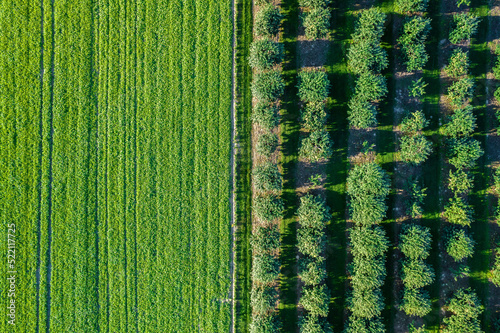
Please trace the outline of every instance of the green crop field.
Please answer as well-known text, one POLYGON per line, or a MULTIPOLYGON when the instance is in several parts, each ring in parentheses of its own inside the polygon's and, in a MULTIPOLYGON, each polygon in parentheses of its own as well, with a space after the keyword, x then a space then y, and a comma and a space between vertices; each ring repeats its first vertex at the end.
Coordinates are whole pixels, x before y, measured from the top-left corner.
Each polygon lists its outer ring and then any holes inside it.
POLYGON ((500 332, 500 4, 498 0, 6 0, 0 1, 0 332, 111 333, 145 332, 190 333, 420 333, 500 332))
POLYGON ((0 5, 0 124, 0 213, 2 219, 0 281, 2 316, 0 332, 225 332, 231 326, 231 164, 231 132, 233 15, 231 1, 140 1, 110 0, 44 1, 3 1, 0 5), (11 299, 15 301, 14 325, 7 321, 11 299), (15 250, 15 266, 7 267, 7 256, 15 250), (15 296, 10 295, 11 275, 15 277, 15 296))

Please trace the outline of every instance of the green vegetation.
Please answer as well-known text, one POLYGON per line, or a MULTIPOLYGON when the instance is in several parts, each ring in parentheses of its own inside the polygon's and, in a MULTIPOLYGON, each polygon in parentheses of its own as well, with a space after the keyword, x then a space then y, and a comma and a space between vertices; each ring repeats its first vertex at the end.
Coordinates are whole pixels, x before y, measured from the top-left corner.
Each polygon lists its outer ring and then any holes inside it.
POLYGON ((330 83, 328 80, 327 74, 324 71, 312 70, 310 71, 301 71, 298 76, 298 95, 301 100, 305 102, 323 102, 328 96, 330 88, 330 83))
POLYGON ((304 10, 302 18, 302 23, 304 27, 305 31, 305 35, 308 40, 315 40, 326 37, 330 28, 330 23, 331 15, 330 11, 328 7, 331 1, 329 0, 299 0, 299 4, 304 10))
POLYGON ((267 102, 260 102, 255 104, 253 108, 252 119, 253 122, 263 128, 269 131, 278 125, 279 121, 278 112, 278 108, 275 104, 267 102))
POLYGON ((425 317, 431 310, 431 303, 430 296, 427 290, 422 289, 434 283, 435 275, 433 269, 424 260, 428 258, 432 243, 431 232, 429 228, 413 224, 404 226, 400 236, 399 248, 406 258, 402 263, 401 272, 401 278, 404 286, 403 295, 401 302, 401 308, 407 315, 412 316, 425 317))
POLYGON ((284 83, 283 78, 280 72, 276 70, 271 71, 255 73, 254 78, 252 82, 252 95, 256 98, 261 102, 273 101, 279 98, 283 94, 284 90, 284 83))
POLYGON ((349 103, 349 122, 351 127, 358 128, 367 128, 372 126, 376 126, 377 122, 376 118, 377 110, 375 103, 387 94, 387 89, 385 79, 379 72, 388 66, 387 52, 381 48, 381 38, 383 34, 386 15, 376 8, 372 8, 368 10, 362 11, 356 24, 355 32, 352 35, 352 43, 347 54, 348 60, 348 67, 352 73, 359 76, 356 83, 356 90, 349 103))
POLYGON ((470 289, 460 289, 455 293, 453 297, 446 306, 447 310, 453 314, 450 317, 444 318, 445 327, 443 332, 447 333, 464 332, 482 332, 479 317, 484 310, 475 292, 470 289))
POLYGON ((405 60, 405 64, 408 71, 422 70, 428 60, 428 55, 425 49, 425 43, 431 28, 430 19, 427 19, 420 16, 415 16, 413 17, 407 18, 404 24, 402 33, 398 40, 398 42, 401 46, 405 60))
POLYGON ((451 32, 450 30, 449 39, 452 43, 456 44, 469 39, 477 32, 479 24, 479 18, 473 14, 469 12, 464 12, 453 16, 453 26, 451 32))
POLYGON ((476 122, 476 118, 473 112, 473 108, 469 104, 464 107, 459 107, 452 115, 448 117, 447 122, 441 129, 442 134, 454 138, 460 137, 464 137, 472 135, 477 126, 476 122))
MULTIPOLYGON (((49 104, 41 105, 41 96, 48 103, 49 97, 50 70, 44 76, 45 87, 41 87, 40 23, 41 19, 40 2, 1 2, 0 7, 0 38, 2 45, 0 49, 0 66, 2 74, 0 79, 0 217, 2 221, 0 251, 3 262, 0 266, 0 301, 3 318, 0 324, 0 332, 36 331, 39 311, 45 330, 46 308, 46 291, 50 284, 47 278, 48 219, 49 209, 49 178, 47 170, 51 160, 48 152, 42 155, 42 135, 45 139, 43 148, 48 149, 49 144, 47 127, 41 128, 41 121, 46 127, 49 123, 49 104), (11 300, 15 301, 15 325, 8 324, 11 305, 11 300), (12 288, 16 297, 9 296, 12 288), (36 276, 39 271, 41 276, 38 282, 36 276), (45 111, 40 115, 40 107, 45 111), (8 273, 17 270, 16 274, 8 273), (40 174, 43 167, 45 172, 40 174)), ((88 299, 95 303, 95 290, 82 295, 82 286, 73 291, 74 283, 66 281, 57 288, 57 295, 64 291, 75 300, 75 307, 81 310, 88 299)), ((88 72, 90 64, 83 55, 75 55, 74 62, 83 64, 81 70, 84 74, 75 73, 73 83, 78 84, 88 72)), ((97 323, 97 311, 88 310, 88 318, 91 324, 97 323)), ((75 226, 76 220, 72 220, 71 230, 77 229, 82 233, 87 229, 87 225, 75 226)), ((95 240, 95 236, 82 234, 77 240, 79 245, 86 239, 95 240)), ((85 198, 73 198, 73 204, 84 204, 85 198)), ((82 255, 82 246, 73 247, 73 253, 82 255)), ((58 274, 64 273, 59 262, 58 266, 53 268, 58 274)), ((87 265, 81 265, 83 276, 87 271, 87 265)), ((79 221, 87 221, 87 213, 79 218, 79 221)), ((81 206, 78 213, 84 213, 85 209, 81 206)), ((77 281, 82 284, 85 280, 82 278, 77 281)), ((86 257, 92 263, 96 263, 93 259, 86 257)), ((81 101, 88 100, 87 94, 81 101)), ((63 254, 69 259, 74 256, 63 254)), ((91 268, 88 273, 96 274, 91 268)), ((88 145, 95 148, 95 142, 88 145)), ((85 327, 79 323, 78 328, 85 327)), ((77 183, 82 186, 82 180, 77 183)), ((78 316, 80 321, 84 316, 78 316)), ((78 172, 84 171, 79 167, 78 172)), ((50 68, 48 63, 46 69, 50 68)))
POLYGON ((495 286, 499 287, 500 285, 500 263, 499 248, 497 248, 495 252, 496 252, 496 255, 493 267, 492 268, 489 273, 489 276, 491 281, 495 286))
POLYGON ((314 40, 326 37, 329 30, 331 16, 330 12, 327 8, 319 7, 320 8, 315 8, 305 13, 303 20, 303 24, 305 29, 305 34, 306 38, 310 40, 314 40))
POLYGON ((276 7, 271 4, 266 4, 260 9, 255 16, 254 27, 254 31, 257 36, 270 37, 276 35, 279 31, 281 20, 284 18, 280 11, 279 7, 276 7))
MULTIPOLYGON (((16 224, 16 318, 16 326, 10 327, 4 318, 0 327, 1 332, 105 332, 190 332, 193 327, 206 332, 226 331, 231 325, 232 272, 231 267, 231 171, 232 39, 233 23, 230 3, 195 1, 184 4, 166 1, 45 1, 1 3, 2 45, 0 64, 2 69, 0 106, 1 112, 1 213, 3 221, 16 224)), ((6 229, 2 233, 2 256, 6 257, 6 229)), ((2 296, 6 295, 7 280, 1 279, 2 296)), ((7 297, 2 297, 5 310, 7 297)), ((8 276, 4 267, 1 276, 8 276)))
POLYGON ((461 197, 454 197, 449 199, 449 203, 445 206, 443 215, 449 223, 456 224, 469 227, 473 221, 473 211, 472 207, 465 202, 461 197))
POLYGON ((454 229, 447 230, 446 239, 446 252, 457 262, 464 260, 464 259, 472 257, 474 250, 475 241, 468 235, 466 231, 462 229, 454 229))
POLYGON ((277 193, 282 191, 282 177, 280 173, 277 165, 269 162, 267 162, 262 165, 255 167, 252 173, 253 182, 256 190, 261 191, 272 191, 277 193))
POLYGON ((264 134, 260 136, 257 140, 256 149, 257 153, 265 157, 270 157, 276 150, 278 146, 279 142, 278 136, 276 134, 272 133, 264 133, 264 134))
POLYGON ((323 101, 319 102, 311 102, 307 103, 303 109, 301 109, 301 120, 303 128, 307 131, 318 131, 322 129, 326 124, 327 116, 328 116, 325 110, 325 105, 323 101))
POLYGON ((324 71, 318 70, 309 70, 305 71, 301 71, 298 76, 298 95, 301 100, 306 103, 304 108, 301 112, 301 123, 303 128, 309 131, 306 136, 301 138, 299 149, 299 157, 309 162, 315 162, 324 161, 330 158, 332 154, 332 142, 329 134, 326 130, 326 120, 325 101, 328 96, 330 85, 327 75, 324 71))
POLYGON ((450 77, 457 78, 461 76, 466 75, 469 71, 470 64, 468 51, 467 53, 459 49, 455 49, 450 57, 448 65, 445 67, 445 71, 450 77))
POLYGON ((327 317, 329 308, 330 294, 325 282, 326 275, 325 258, 325 236, 326 224, 331 218, 330 209, 326 205, 325 200, 318 196, 307 194, 300 198, 300 203, 297 213, 300 228, 297 235, 297 246, 298 250, 301 255, 298 262, 299 268, 299 276, 305 285, 302 289, 302 295, 299 302, 306 312, 301 324, 301 332, 307 331, 311 331, 313 326, 318 328, 322 332, 330 329, 328 323, 318 319, 318 317, 327 317))
POLYGON ((369 72, 379 73, 383 69, 387 68, 388 62, 387 53, 382 48, 380 42, 384 32, 384 24, 387 16, 377 8, 374 7, 367 10, 362 11, 356 24, 355 31, 352 35, 352 41, 348 53, 348 68, 353 74, 358 75, 369 72))
POLYGON ((476 164, 476 162, 484 153, 480 145, 480 142, 474 139, 468 138, 463 138, 461 139, 454 139, 450 141, 449 158, 449 163, 457 169, 469 169, 473 168, 476 164))
POLYGON ((302 139, 299 150, 299 156, 307 161, 316 162, 324 160, 329 158, 332 154, 332 143, 329 135, 327 131, 322 130, 318 130, 312 132, 307 136, 302 139))
POLYGON ((406 214, 410 216, 415 219, 421 216, 424 212, 423 210, 424 200, 427 195, 426 192, 428 188, 422 188, 418 180, 413 178, 407 182, 406 186, 407 198, 405 202, 406 208, 406 214))
POLYGON ((425 93, 425 89, 428 85, 429 84, 424 82, 422 77, 416 80, 413 80, 409 90, 409 95, 412 97, 417 98, 421 98, 425 93))
POLYGON ((282 62, 284 55, 283 45, 268 39, 260 39, 252 42, 249 50, 250 54, 248 60, 250 66, 255 69, 262 70, 267 69, 273 66, 282 62))
POLYGON ((390 189, 390 181, 385 171, 379 165, 373 162, 356 165, 349 171, 347 182, 347 192, 350 198, 350 214, 355 223, 361 225, 369 225, 381 222, 385 216, 387 208, 385 201, 386 197, 389 193, 390 189))
POLYGON ((423 135, 415 135, 413 136, 403 136, 400 141, 400 149, 401 159, 406 162, 412 163, 417 165, 420 164, 426 160, 432 152, 432 146, 431 142, 426 139, 423 135))
MULTIPOLYGON (((500 45, 498 42, 495 47, 495 56, 496 54, 495 64, 492 69, 496 80, 500 80, 500 45)), ((498 103, 499 101, 500 103, 500 87, 497 86, 496 90, 495 88, 494 96, 498 103)), ((500 134, 500 110, 496 110, 497 125, 498 123, 497 132, 498 133, 500 134)))
POLYGON ((385 254, 388 249, 388 240, 384 230, 378 226, 368 226, 370 227, 353 228, 350 233, 350 242, 351 252, 353 256, 353 262, 350 269, 352 291, 347 298, 347 306, 351 313, 349 320, 346 324, 345 332, 350 332, 360 327, 368 325, 364 320, 374 320, 377 324, 375 327, 379 330, 383 330, 383 324, 379 322, 382 309, 384 308, 384 301, 381 290, 386 275, 385 264, 385 254))
POLYGON ((448 186, 451 191, 456 195, 467 194, 473 187, 473 176, 469 173, 465 171, 461 170, 455 170, 457 171, 450 170, 449 175, 448 182, 448 186))
POLYGON ((464 77, 453 83, 448 87, 448 96, 450 103, 454 108, 458 108, 471 101, 472 97, 473 97, 475 84, 473 78, 464 77))
POLYGON ((428 4, 428 0, 395 0, 395 10, 396 12, 401 14, 418 12, 422 12, 426 11, 428 4))
MULTIPOLYGON (((254 71, 253 80, 251 86, 253 107, 252 122, 264 131, 254 131, 251 135, 257 139, 253 150, 264 160, 258 163, 254 160, 252 171, 253 196, 252 201, 252 235, 250 239, 252 254, 252 263, 251 276, 252 284, 250 296, 251 314, 250 324, 248 330, 253 333, 264 333, 279 332, 282 326, 281 320, 277 317, 277 310, 279 303, 278 279, 281 271, 279 220, 283 217, 285 206, 281 194, 283 186, 283 179, 277 161, 276 153, 279 143, 278 133, 279 120, 279 100, 283 94, 285 86, 281 66, 284 55, 284 49, 283 44, 267 39, 279 33, 282 16, 281 9, 266 1, 258 1, 259 6, 254 21, 254 37, 262 37, 254 40, 250 46, 248 61, 254 71)), ((243 327, 241 331, 246 331, 247 327, 243 327)))

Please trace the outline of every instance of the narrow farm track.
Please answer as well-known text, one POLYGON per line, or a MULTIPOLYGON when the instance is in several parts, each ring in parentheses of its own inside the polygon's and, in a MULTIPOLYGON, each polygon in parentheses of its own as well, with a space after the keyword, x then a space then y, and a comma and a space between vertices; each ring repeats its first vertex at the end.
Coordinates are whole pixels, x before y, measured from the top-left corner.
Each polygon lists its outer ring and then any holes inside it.
MULTIPOLYGON (((434 93, 438 96, 438 108, 439 125, 438 130, 440 150, 440 177, 440 181, 438 189, 439 197, 439 228, 438 232, 439 238, 439 244, 438 248, 439 256, 439 263, 441 274, 437 277, 436 281, 439 287, 438 307, 442 309, 452 294, 454 290, 467 286, 468 282, 461 278, 459 283, 452 283, 452 275, 451 265, 453 262, 447 255, 445 245, 445 239, 443 232, 447 224, 442 215, 444 208, 450 194, 446 186, 449 169, 449 167, 445 162, 447 155, 447 147, 444 146, 446 139, 439 131, 446 118, 447 113, 446 96, 447 87, 449 84, 444 74, 443 69, 447 63, 451 52, 449 44, 449 28, 451 24, 453 12, 457 10, 455 5, 451 1, 441 0, 437 6, 441 15, 439 17, 439 24, 441 28, 438 42, 435 46, 438 50, 438 63, 437 74, 439 78, 439 85, 434 93)), ((439 312, 439 328, 442 325, 445 313, 442 311, 439 312)))
POLYGON ((280 231, 282 235, 281 246, 281 267, 282 275, 280 279, 280 314, 285 330, 291 332, 298 331, 297 305, 298 301, 297 289, 297 267, 296 263, 297 225, 295 213, 297 209, 297 199, 295 191, 295 172, 298 161, 298 142, 299 138, 298 105, 297 88, 296 90, 298 62, 297 36, 300 23, 298 7, 298 1, 292 0, 282 1, 281 6, 286 18, 283 24, 282 39, 285 51, 285 61, 283 65, 285 82, 285 88, 282 102, 280 127, 282 144, 280 162, 283 171, 282 175, 284 180, 282 196, 287 209, 280 225, 280 231))
POLYGON ((488 0, 473 0, 471 4, 471 11, 480 17, 481 22, 478 31, 471 40, 470 49, 471 68, 470 72, 476 83, 475 96, 472 102, 477 120, 477 127, 473 134, 480 144, 485 154, 477 161, 477 165, 474 169, 474 188, 469 196, 470 202, 474 209, 474 221, 471 226, 471 231, 476 242, 475 251, 470 263, 471 269, 470 284, 477 294, 485 310, 480 318, 483 330, 489 331, 494 329, 494 323, 490 322, 489 291, 488 278, 487 274, 490 267, 490 255, 492 251, 490 244, 491 235, 488 220, 488 208, 487 195, 489 171, 488 167, 487 142, 486 137, 490 124, 487 115, 487 66, 489 58, 488 39, 488 31, 490 31, 489 20, 490 11, 488 0))
MULTIPOLYGON (((498 80, 493 73, 492 69, 496 64, 496 60, 498 56, 494 53, 496 45, 500 42, 500 0, 489 0, 490 10, 488 17, 489 25, 487 39, 489 51, 488 54, 489 58, 487 70, 486 85, 487 96, 486 115, 487 124, 486 128, 485 151, 487 163, 490 179, 488 184, 490 188, 488 195, 488 221, 490 237, 490 247, 494 249, 497 245, 500 234, 499 224, 495 217, 495 208, 498 204, 498 198, 491 193, 491 186, 494 184, 492 174, 500 165, 500 137, 497 131, 498 124, 495 120, 495 113, 498 109, 498 102, 493 95, 498 86, 498 80)), ((489 322, 492 323, 499 319, 500 299, 500 289, 490 281, 489 284, 489 295, 486 309, 489 322)), ((490 269, 493 268, 496 256, 494 252, 490 257, 490 269)))
POLYGON ((431 22, 431 31, 427 50, 429 54, 429 62, 423 73, 424 80, 429 84, 426 90, 425 101, 423 110, 429 117, 429 125, 426 135, 429 135, 433 143, 434 151, 423 166, 423 182, 427 188, 427 196, 423 207, 424 213, 421 220, 423 225, 430 228, 433 239, 430 254, 428 261, 434 268, 436 275, 436 280, 429 288, 430 296, 433 301, 431 313, 425 319, 425 323, 428 328, 433 331, 438 331, 441 319, 440 278, 442 270, 441 263, 441 250, 440 246, 441 234, 441 220, 440 213, 442 208, 440 194, 442 183, 442 175, 441 173, 443 152, 441 146, 441 139, 439 131, 439 127, 441 123, 439 100, 440 102, 441 85, 440 74, 442 63, 442 58, 439 53, 443 50, 439 47, 441 39, 446 38, 447 28, 443 23, 440 13, 441 6, 440 2, 434 2, 429 4, 428 11, 431 22))
POLYGON ((250 275, 251 255, 249 240, 252 228, 251 207, 251 168, 252 162, 251 131, 252 123, 247 120, 251 118, 252 104, 252 98, 250 90, 251 69, 248 63, 249 46, 252 39, 252 0, 237 1, 236 8, 237 9, 235 26, 236 32, 236 59, 235 94, 234 99, 236 110, 236 133, 235 142, 237 154, 235 164, 236 172, 235 193, 236 197, 235 226, 235 272, 233 305, 235 318, 234 326, 235 332, 246 332, 251 319, 250 293, 251 283, 250 275))
MULTIPOLYGON (((173 2, 161 1, 87 0, 78 2, 44 0, 18 5, 1 3, 1 67, 3 72, 0 105, 2 124, 1 216, 6 223, 16 221, 17 267, 20 273, 16 282, 16 326, 12 331, 3 320, 0 331, 77 332, 127 332, 154 331, 181 332, 206 331, 221 332, 230 330, 233 292, 232 243, 233 166, 227 166, 231 159, 234 125, 232 106, 234 89, 233 62, 234 9, 231 4, 206 0, 173 2)), ((6 280, 1 280, 2 304, 7 305, 6 280)), ((1 265, 2 277, 7 274, 5 265, 1 265)), ((7 247, 3 241, 1 251, 6 255, 7 247)), ((8 230, 2 229, 0 233, 6 239, 8 230)))
POLYGON ((349 129, 347 120, 348 84, 349 76, 345 59, 349 39, 353 29, 353 20, 350 14, 351 2, 343 1, 334 1, 332 11, 332 34, 333 39, 327 59, 327 69, 330 81, 334 86, 330 93, 333 102, 330 108, 329 124, 333 145, 334 153, 328 166, 327 173, 329 178, 326 184, 327 203, 332 209, 332 223, 326 228, 330 239, 329 250, 329 256, 336 260, 327 260, 327 269, 333 302, 330 307, 329 320, 335 332, 343 330, 344 324, 345 295, 347 254, 345 250, 347 244, 345 215, 346 209, 346 179, 348 167, 347 153, 349 129))

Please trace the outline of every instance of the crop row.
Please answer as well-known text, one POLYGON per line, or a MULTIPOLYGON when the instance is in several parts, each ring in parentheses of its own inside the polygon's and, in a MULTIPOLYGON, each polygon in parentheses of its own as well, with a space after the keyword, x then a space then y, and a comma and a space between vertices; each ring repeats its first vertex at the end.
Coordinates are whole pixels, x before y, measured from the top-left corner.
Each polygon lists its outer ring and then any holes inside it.
POLYGON ((298 76, 298 92, 300 100, 305 104, 301 111, 301 121, 303 130, 307 133, 301 140, 299 150, 299 159, 309 162, 315 162, 324 161, 330 158, 332 154, 332 144, 330 136, 326 129, 327 112, 325 103, 329 93, 330 85, 326 72, 319 70, 309 70, 303 69, 298 76))
MULTIPOLYGON (((428 55, 425 48, 425 44, 431 28, 431 20, 422 16, 414 15, 405 17, 400 37, 398 39, 398 44, 400 45, 406 69, 409 72, 422 71, 428 60, 428 55)), ((414 165, 419 165, 427 159, 432 151, 432 145, 421 132, 428 125, 428 121, 425 119, 425 115, 422 111, 416 110, 412 112, 409 112, 400 125, 402 135, 399 139, 399 144, 401 160, 414 165)), ((427 5, 427 1, 421 0, 412 2, 404 1, 398 1, 396 4, 396 11, 404 13, 425 12, 427 5)), ((413 81, 409 89, 409 97, 419 100, 424 93, 426 84, 422 78, 413 81)), ((413 203, 411 216, 415 217, 421 214, 421 203, 416 200, 417 195, 411 195, 413 203)), ((418 184, 412 180, 411 188, 417 190, 418 184)))
POLYGON ((0 6, 0 68, 2 72, 0 76, 0 218, 2 222, 0 248, 2 263, 0 267, 0 292, 2 320, 0 326, 0 331, 6 332, 26 330, 35 332, 37 321, 37 305, 38 293, 36 273, 40 266, 37 235, 40 225, 40 146, 39 136, 40 132, 40 11, 38 4, 26 1, 2 2, 0 6))
MULTIPOLYGON (((326 237, 326 224, 331 218, 330 210, 325 201, 321 196, 309 193, 300 198, 300 204, 297 212, 300 228, 297 233, 297 245, 300 256, 298 260, 298 267, 299 277, 302 284, 299 303, 305 312, 300 321, 300 332, 331 332, 331 327, 326 319, 329 309, 330 293, 325 283, 326 275, 326 259, 325 255, 326 237)), ((308 162, 325 162, 332 156, 332 143, 326 128, 327 113, 325 104, 330 90, 330 83, 325 72, 321 70, 303 69, 298 76, 298 94, 301 101, 304 105, 301 111, 301 122, 302 130, 306 132, 305 136, 301 138, 299 149, 299 159, 308 162)))
MULTIPOLYGON (((452 225, 446 227, 444 237, 444 246, 449 256, 459 264, 455 279, 468 274, 470 268, 464 261, 473 255, 475 242, 467 230, 473 222, 473 208, 468 202, 468 194, 473 187, 473 178, 471 170, 483 153, 479 142, 471 137, 477 126, 471 103, 474 93, 475 82, 469 75, 469 68, 470 64, 468 52, 458 45, 464 41, 469 40, 477 30, 479 22, 478 18, 468 11, 453 15, 453 26, 448 38, 455 47, 444 70, 448 77, 452 79, 452 83, 447 88, 447 100, 452 112, 445 120, 445 124, 440 129, 442 135, 446 137, 447 161, 450 167, 447 185, 452 194, 444 208, 443 215, 446 221, 452 225)), ((478 298, 473 290, 469 288, 456 290, 446 306, 451 315, 443 320, 445 325, 444 332, 456 332, 466 328, 472 331, 480 331, 480 322, 479 317, 483 310, 478 298)), ((464 3, 469 1, 458 1, 457 7, 464 3)))
MULTIPOLYGON (((427 1, 421 0, 412 2, 396 1, 396 11, 406 15, 403 21, 403 25, 398 41, 401 48, 403 62, 407 72, 411 72, 412 80, 408 90, 407 99, 416 101, 417 105, 411 109, 404 110, 406 114, 399 126, 400 133, 398 138, 400 160, 406 163, 410 174, 418 172, 417 167, 427 160, 433 150, 431 142, 421 133, 429 124, 423 111, 419 110, 425 90, 426 84, 420 74, 429 59, 425 46, 431 27, 431 20, 426 17, 427 1)), ((404 224, 400 233, 398 246, 404 258, 400 266, 400 274, 403 287, 399 309, 409 316, 425 317, 432 309, 430 294, 425 288, 434 282, 435 276, 433 269, 426 261, 430 253, 432 238, 430 228, 418 225, 418 220, 424 212, 423 207, 426 189, 422 187, 418 176, 408 176, 405 182, 405 189, 407 196, 405 202, 406 214, 412 218, 410 223, 404 224)), ((418 329, 412 322, 409 330, 418 329)), ((424 330, 426 326, 420 326, 418 330, 424 330)))
POLYGON ((306 38, 310 40, 315 40, 326 37, 328 33, 330 26, 330 22, 331 14, 328 6, 331 2, 331 0, 300 0, 299 5, 302 10, 302 15, 301 17, 305 32, 306 38))
POLYGON ((356 75, 356 85, 354 93, 348 104, 348 117, 350 128, 360 128, 365 129, 377 125, 377 102, 387 95, 387 86, 386 79, 379 73, 388 66, 388 61, 387 52, 381 47, 381 41, 384 31, 384 24, 387 16, 376 7, 361 12, 355 27, 350 47, 347 54, 348 62, 348 67, 352 74, 356 75))
MULTIPOLYGON (((347 295, 347 307, 349 313, 344 332, 385 332, 385 326, 380 314, 385 306, 381 288, 384 283, 386 273, 385 264, 389 241, 383 229, 378 224, 385 218, 387 209, 385 201, 390 191, 390 180, 385 171, 375 162, 370 160, 369 156, 371 148, 364 145, 362 162, 351 165, 347 179, 347 193, 349 201, 349 215, 354 224, 349 233, 349 246, 352 261, 348 266, 351 289, 347 295)), ((377 125, 377 104, 387 93, 386 79, 379 73, 388 66, 387 53, 381 48, 381 39, 384 32, 385 15, 376 7, 361 12, 357 21, 348 53, 348 67, 356 80, 354 93, 349 102, 348 118, 350 127, 365 129, 377 125)))
POLYGON ((252 255, 252 267, 251 274, 252 284, 250 296, 252 315, 249 331, 253 333, 268 332, 277 332, 281 330, 282 324, 277 313, 279 298, 278 280, 281 267, 279 256, 281 247, 279 227, 279 220, 283 217, 284 205, 281 195, 283 181, 277 158, 279 142, 278 133, 279 119, 279 100, 284 90, 284 82, 281 70, 281 64, 284 55, 283 44, 277 41, 282 17, 280 7, 273 5, 267 1, 259 1, 254 22, 254 40, 250 46, 249 63, 253 70, 254 74, 251 88, 254 101, 252 114, 253 128, 252 135, 254 139, 254 161, 252 173, 253 199, 253 223, 251 239, 252 255))
POLYGON ((298 260, 298 266, 299 278, 303 284, 299 304, 306 312, 301 321, 300 328, 301 332, 332 332, 329 324, 326 319, 328 315, 329 309, 330 293, 325 283, 326 275, 326 260, 325 256, 326 234, 325 235, 326 224, 331 218, 330 210, 324 199, 319 196, 310 194, 307 194, 300 198, 300 205, 297 212, 300 229, 298 230, 297 243, 298 250, 301 256, 298 260))
POLYGON ((377 332, 384 332, 384 325, 380 315, 385 305, 381 290, 386 274, 385 263, 389 242, 384 230, 378 225, 385 217, 387 209, 385 202, 386 198, 390 191, 390 180, 386 172, 375 162, 365 162, 353 166, 347 177, 347 192, 349 199, 349 206, 350 216, 355 224, 351 229, 349 239, 349 245, 352 258, 352 262, 349 266, 350 279, 352 288, 347 297, 347 306, 350 311, 349 319, 346 324, 346 332, 362 332, 366 330, 377 332))
MULTIPOLYGON (((500 80, 500 43, 497 43, 494 52, 495 50, 496 59, 494 63, 493 70, 494 77, 497 81, 500 80)), ((496 112, 497 124, 497 133, 499 133, 500 135, 500 111, 498 108, 496 112)), ((494 96, 498 104, 500 101, 500 86, 497 86, 496 90, 495 88, 494 96)))

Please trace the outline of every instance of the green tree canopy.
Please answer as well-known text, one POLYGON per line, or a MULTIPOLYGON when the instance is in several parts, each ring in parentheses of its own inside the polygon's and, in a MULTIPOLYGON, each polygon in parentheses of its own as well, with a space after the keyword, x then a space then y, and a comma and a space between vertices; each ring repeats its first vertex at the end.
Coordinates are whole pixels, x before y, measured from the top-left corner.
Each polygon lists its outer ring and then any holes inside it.
POLYGON ((472 257, 474 250, 475 241, 462 229, 452 229, 447 236, 446 246, 446 250, 449 255, 457 262, 458 262, 464 259, 472 257))
POLYGON ((318 70, 311 70, 307 71, 303 71, 299 72, 298 77, 298 93, 299 97, 302 101, 309 102, 320 102, 325 100, 328 96, 330 85, 326 72, 318 70))
POLYGON ((432 240, 431 236, 430 229, 427 227, 416 225, 403 226, 403 230, 400 236, 400 243, 399 247, 402 253, 407 257, 414 260, 421 259, 421 260, 425 259, 429 256, 432 240))
POLYGON ((284 49, 282 43, 278 43, 266 38, 254 40, 251 44, 249 50, 250 55, 248 60, 251 67, 255 69, 262 70, 267 69, 277 64, 282 62, 284 54, 284 49))
POLYGON ((279 231, 275 225, 270 225, 268 226, 259 226, 255 229, 250 238, 250 243, 254 252, 258 254, 268 253, 274 251, 280 247, 280 235, 279 231))
POLYGON ((271 70, 271 71, 255 73, 253 78, 252 87, 251 87, 253 96, 260 101, 271 101, 275 100, 281 96, 284 92, 284 86, 285 86, 283 78, 280 72, 276 70, 271 70))
POLYGON ((275 195, 268 195, 264 196, 258 196, 254 199, 253 206, 253 211, 256 218, 262 222, 271 222, 277 219, 282 217, 284 210, 284 205, 283 200, 275 195))
POLYGON ((333 152, 332 147, 332 142, 329 133, 325 130, 321 130, 317 131, 312 132, 301 140, 299 148, 299 157, 309 162, 318 162, 330 158, 333 152))
POLYGON ((303 289, 303 293, 301 299, 300 297, 299 303, 310 315, 315 316, 328 317, 328 309, 330 298, 330 293, 326 285, 322 284, 323 285, 309 287, 303 289))
POLYGON ((258 282, 262 284, 269 284, 275 281, 278 277, 280 270, 280 261, 272 255, 264 253, 262 254, 258 254, 253 257, 252 272, 252 279, 254 282, 258 282))
POLYGON ((383 256, 387 251, 389 247, 389 241, 383 228, 379 226, 372 227, 368 227, 354 228, 350 229, 350 233, 349 238, 350 242, 351 252, 354 257, 363 257, 370 259, 379 256, 383 256))
POLYGON ((280 192, 282 188, 282 176, 276 163, 266 162, 257 166, 253 169, 252 174, 253 183, 255 187, 258 191, 267 191, 280 192))
POLYGON ((271 4, 264 5, 256 14, 254 22, 254 30, 257 35, 260 36, 270 37, 277 34, 279 31, 281 21, 283 18, 279 8, 271 4))

